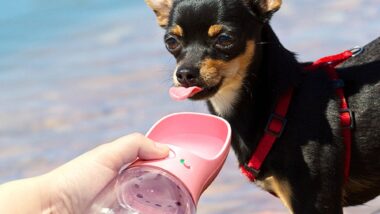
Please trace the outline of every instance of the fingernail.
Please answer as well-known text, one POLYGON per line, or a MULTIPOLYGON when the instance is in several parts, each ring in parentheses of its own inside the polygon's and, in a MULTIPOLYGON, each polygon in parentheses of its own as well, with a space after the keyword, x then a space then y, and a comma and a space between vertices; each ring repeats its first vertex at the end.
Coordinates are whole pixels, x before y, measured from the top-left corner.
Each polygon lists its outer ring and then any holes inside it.
POLYGON ((156 147, 161 150, 169 150, 169 149, 168 145, 159 143, 155 143, 156 147))

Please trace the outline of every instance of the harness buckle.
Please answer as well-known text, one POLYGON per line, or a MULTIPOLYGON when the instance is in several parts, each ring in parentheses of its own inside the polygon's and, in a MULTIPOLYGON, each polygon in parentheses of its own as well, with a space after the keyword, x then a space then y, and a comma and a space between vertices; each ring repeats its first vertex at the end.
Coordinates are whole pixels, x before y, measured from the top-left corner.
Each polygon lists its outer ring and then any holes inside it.
POLYGON ((260 170, 257 170, 251 167, 250 168, 246 162, 243 166, 245 170, 252 174, 255 178, 257 177, 260 172, 260 170))
POLYGON ((286 122, 287 124, 287 119, 275 113, 272 113, 269 119, 265 129, 265 132, 277 138, 279 138, 283 133, 285 128, 286 122), (279 131, 273 130, 270 129, 270 125, 271 125, 273 120, 278 120, 281 124, 281 129, 279 131))
POLYGON ((353 129, 354 127, 354 121, 353 112, 348 108, 342 108, 344 109, 339 109, 339 112, 340 114, 345 113, 349 113, 350 120, 350 124, 346 126, 343 124, 341 124, 343 129, 353 129))
POLYGON ((360 54, 364 51, 364 48, 360 46, 356 46, 351 49, 350 50, 352 53, 352 57, 354 57, 360 54))

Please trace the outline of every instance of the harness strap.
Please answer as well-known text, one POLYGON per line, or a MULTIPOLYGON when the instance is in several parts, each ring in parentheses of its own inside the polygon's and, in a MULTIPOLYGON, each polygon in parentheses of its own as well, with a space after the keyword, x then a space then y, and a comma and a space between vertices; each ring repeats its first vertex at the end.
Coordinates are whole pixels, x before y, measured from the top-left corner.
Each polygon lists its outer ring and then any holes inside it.
POLYGON ((314 62, 310 65, 304 68, 307 70, 314 70, 323 65, 327 64, 333 66, 331 67, 335 67, 339 64, 343 62, 349 58, 353 56, 353 52, 351 50, 347 50, 343 52, 338 54, 325 57, 321 58, 314 62))
POLYGON ((248 163, 240 167, 242 173, 248 177, 251 181, 255 180, 265 159, 269 153, 272 147, 276 140, 276 139, 280 137, 285 127, 287 121, 285 117, 289 107, 293 91, 293 88, 291 88, 282 96, 281 96, 275 108, 275 110, 272 114, 265 129, 264 135, 259 142, 258 146, 251 157, 248 163))
MULTIPOLYGON (((288 111, 293 92, 293 88, 290 88, 280 97, 275 107, 274 113, 271 114, 263 136, 248 162, 240 166, 241 171, 249 180, 254 181, 259 173, 262 165, 270 151, 277 138, 281 136, 287 121, 285 117, 288 111)), ((348 107, 348 105, 344 95, 343 86, 344 88, 344 81, 340 80, 336 71, 335 67, 347 59, 353 56, 353 51, 348 50, 339 54, 325 57, 316 61, 310 65, 305 67, 305 70, 315 70, 319 68, 325 69, 329 77, 335 84, 337 97, 340 99, 340 121, 342 129, 343 142, 345 146, 345 166, 344 171, 345 181, 347 181, 349 175, 351 152, 351 147, 352 135, 351 130, 353 126, 352 112, 348 107)))
POLYGON ((349 176, 351 155, 352 133, 353 124, 354 124, 352 111, 348 108, 348 103, 345 97, 343 87, 344 87, 344 83, 339 77, 336 71, 335 67, 349 58, 353 56, 352 51, 348 50, 339 54, 327 57, 322 58, 304 69, 309 70, 314 70, 318 68, 323 68, 326 72, 330 79, 336 83, 335 86, 336 95, 340 102, 340 107, 339 112, 340 116, 340 123, 342 131, 343 142, 345 146, 345 156, 344 160, 345 164, 344 173, 345 181, 347 182, 349 176))

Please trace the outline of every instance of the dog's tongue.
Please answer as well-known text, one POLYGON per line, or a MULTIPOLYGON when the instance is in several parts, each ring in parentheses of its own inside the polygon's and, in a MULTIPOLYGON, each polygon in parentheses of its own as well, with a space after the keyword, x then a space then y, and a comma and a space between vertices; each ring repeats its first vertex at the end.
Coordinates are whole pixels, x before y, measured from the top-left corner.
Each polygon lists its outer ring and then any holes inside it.
POLYGON ((187 87, 189 88, 181 87, 171 87, 169 91, 170 96, 175 100, 179 101, 184 100, 191 97, 197 93, 203 90, 202 89, 202 88, 195 86, 191 87, 187 87))

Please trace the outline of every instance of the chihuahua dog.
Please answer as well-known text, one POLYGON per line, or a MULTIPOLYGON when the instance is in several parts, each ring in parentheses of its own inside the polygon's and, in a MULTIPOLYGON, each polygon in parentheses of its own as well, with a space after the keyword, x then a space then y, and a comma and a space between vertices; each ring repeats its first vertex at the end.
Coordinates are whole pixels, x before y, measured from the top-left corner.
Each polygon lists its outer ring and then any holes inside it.
POLYGON ((342 207, 362 204, 378 196, 380 191, 380 37, 367 45, 361 54, 346 61, 337 68, 340 78, 345 82, 344 89, 350 108, 354 113, 355 127, 352 131, 350 173, 346 182, 344 175, 345 162, 344 157, 345 151, 339 118, 339 106, 334 87, 324 69, 308 71, 303 68, 307 63, 299 63, 294 54, 283 47, 269 24, 270 17, 281 7, 281 0, 145 0, 156 14, 159 25, 167 31, 164 37, 167 50, 177 59, 177 65, 173 75, 174 87, 172 94, 180 99, 205 100, 211 113, 221 116, 229 121, 233 130, 232 146, 241 165, 247 164, 265 131, 267 122, 279 97, 283 95, 288 88, 292 87, 294 91, 287 115, 287 123, 281 136, 276 141, 264 162, 254 182, 265 190, 276 194, 292 213, 322 213, 343 213, 342 207))

